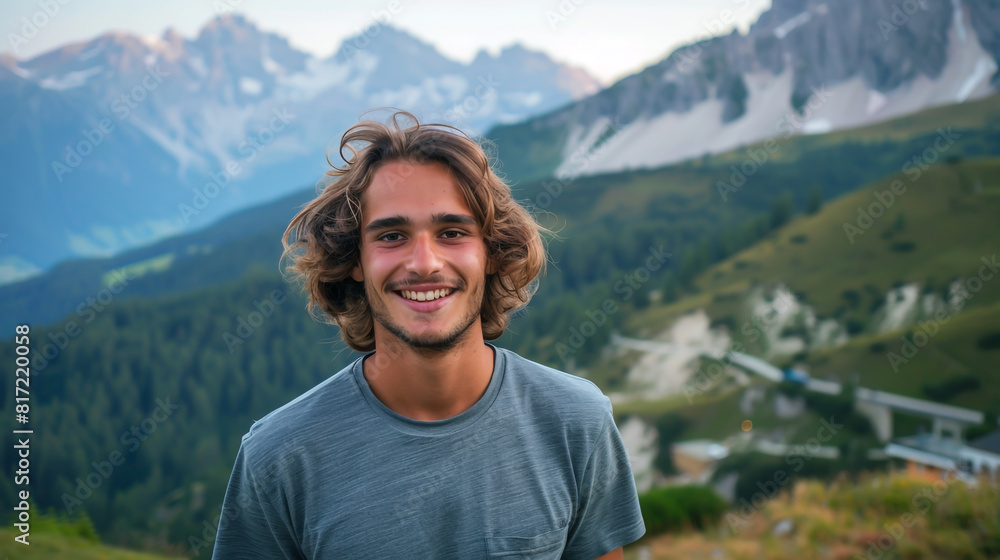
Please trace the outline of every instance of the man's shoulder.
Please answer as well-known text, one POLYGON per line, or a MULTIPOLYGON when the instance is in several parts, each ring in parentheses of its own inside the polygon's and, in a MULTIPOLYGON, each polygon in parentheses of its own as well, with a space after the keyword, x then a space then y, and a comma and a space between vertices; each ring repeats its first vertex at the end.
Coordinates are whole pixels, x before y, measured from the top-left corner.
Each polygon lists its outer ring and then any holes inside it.
POLYGON ((267 451, 278 452, 314 438, 320 433, 329 434, 338 414, 350 414, 352 404, 360 401, 353 373, 356 360, 341 370, 291 401, 267 414, 252 424, 243 438, 243 445, 248 453, 257 454, 267 451))
POLYGON ((503 352, 507 365, 506 374, 520 397, 531 400, 536 407, 545 407, 542 409, 567 414, 592 416, 610 414, 611 410, 610 401, 592 381, 530 360, 509 350, 497 349, 503 352))

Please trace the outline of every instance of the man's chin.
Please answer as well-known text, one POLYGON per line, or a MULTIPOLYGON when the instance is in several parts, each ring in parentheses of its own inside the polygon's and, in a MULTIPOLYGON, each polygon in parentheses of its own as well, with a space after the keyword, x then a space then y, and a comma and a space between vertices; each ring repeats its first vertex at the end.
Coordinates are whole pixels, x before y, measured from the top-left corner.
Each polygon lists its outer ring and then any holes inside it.
POLYGON ((400 341, 415 350, 427 352, 446 352, 452 350, 467 339, 472 331, 472 327, 480 316, 474 315, 469 322, 451 333, 431 333, 425 332, 417 334, 406 330, 398 325, 387 323, 379 323, 400 341))
POLYGON ((453 349, 457 346, 465 339, 469 329, 465 327, 462 331, 450 334, 430 333, 413 334, 401 330, 393 333, 401 341, 416 350, 445 352, 453 349))

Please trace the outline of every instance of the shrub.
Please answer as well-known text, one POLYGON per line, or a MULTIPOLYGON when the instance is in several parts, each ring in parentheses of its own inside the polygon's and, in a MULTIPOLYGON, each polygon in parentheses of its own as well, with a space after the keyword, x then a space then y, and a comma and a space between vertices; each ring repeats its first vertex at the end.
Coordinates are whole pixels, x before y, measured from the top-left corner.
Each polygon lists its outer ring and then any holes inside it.
POLYGON ((976 343, 977 347, 982 350, 993 350, 1000 349, 1000 331, 995 331, 981 336, 976 343))
POLYGON ((727 507, 726 502, 710 488, 701 486, 688 485, 653 489, 639 496, 640 507, 648 535, 693 528, 700 530, 714 525, 721 518, 727 507))
POLYGON ((44 514, 39 516, 34 522, 32 527, 36 532, 52 533, 67 536, 81 538, 89 542, 96 543, 101 542, 91 520, 86 513, 82 512, 70 519, 57 514, 44 514))
POLYGON ((979 389, 981 384, 979 378, 972 374, 954 377, 944 379, 936 383, 926 383, 922 385, 922 392, 927 396, 933 399, 941 401, 948 401, 960 393, 979 389))
POLYGON ((658 452, 654 462, 654 467, 664 474, 674 474, 677 472, 672 460, 671 451, 672 445, 687 427, 688 423, 685 418, 675 413, 667 413, 656 419, 655 424, 658 436, 658 452))
POLYGON ((916 248, 916 244, 914 242, 906 241, 899 241, 890 245, 890 249, 895 252, 908 252, 912 251, 916 248))

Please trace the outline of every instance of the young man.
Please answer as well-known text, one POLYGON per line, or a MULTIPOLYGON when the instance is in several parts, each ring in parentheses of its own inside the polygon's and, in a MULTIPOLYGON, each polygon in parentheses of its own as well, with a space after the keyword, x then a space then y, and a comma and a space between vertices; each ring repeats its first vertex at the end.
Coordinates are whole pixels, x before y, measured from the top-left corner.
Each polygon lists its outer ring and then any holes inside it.
POLYGON ((330 559, 622 558, 622 547, 645 533, 631 471, 607 398, 589 381, 536 364, 486 342, 502 335, 512 311, 526 304, 545 259, 539 226, 512 198, 509 188, 492 172, 487 157, 474 141, 448 127, 421 125, 406 113, 394 115, 389 125, 367 121, 347 130, 340 147, 351 151, 345 166, 329 173, 339 178, 292 220, 283 240, 309 295, 310 308, 338 324, 345 342, 366 355, 313 389, 254 423, 243 439, 227 491, 213 558, 330 559), (400 117, 412 118, 413 126, 400 126, 400 117))

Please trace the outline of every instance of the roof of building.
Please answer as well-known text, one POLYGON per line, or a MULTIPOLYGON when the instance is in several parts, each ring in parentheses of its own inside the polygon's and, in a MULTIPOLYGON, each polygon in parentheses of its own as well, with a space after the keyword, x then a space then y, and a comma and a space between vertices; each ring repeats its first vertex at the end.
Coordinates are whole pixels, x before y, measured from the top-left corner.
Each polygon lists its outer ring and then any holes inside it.
POLYGON ((1000 429, 999 429, 969 442, 968 446, 985 451, 997 454, 1000 454, 1000 429))
POLYGON ((673 451, 699 460, 708 461, 723 459, 728 456, 729 452, 727 447, 719 443, 709 440, 693 440, 682 442, 674 443, 672 447, 673 451))
POLYGON ((983 413, 978 411, 889 393, 858 387, 855 394, 858 400, 887 406, 894 409, 918 415, 948 419, 970 424, 982 424, 984 417, 983 413))
POLYGON ((885 453, 890 456, 933 466, 945 470, 956 470, 956 462, 949 458, 940 455, 936 453, 929 452, 904 445, 900 445, 895 443, 889 443, 885 448, 885 453))

